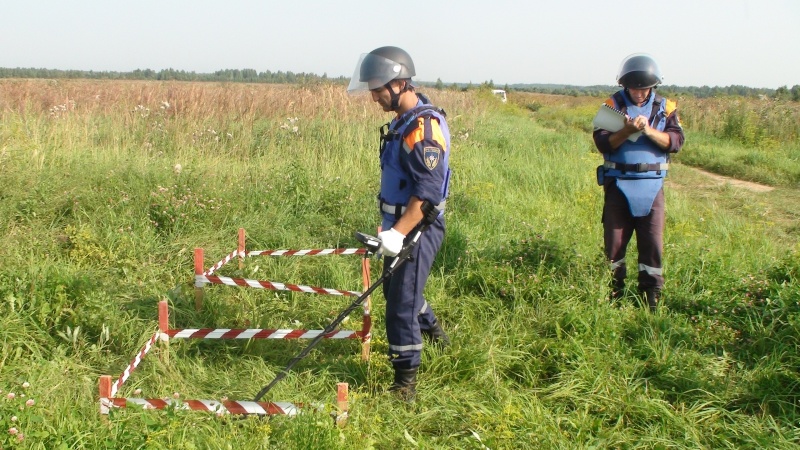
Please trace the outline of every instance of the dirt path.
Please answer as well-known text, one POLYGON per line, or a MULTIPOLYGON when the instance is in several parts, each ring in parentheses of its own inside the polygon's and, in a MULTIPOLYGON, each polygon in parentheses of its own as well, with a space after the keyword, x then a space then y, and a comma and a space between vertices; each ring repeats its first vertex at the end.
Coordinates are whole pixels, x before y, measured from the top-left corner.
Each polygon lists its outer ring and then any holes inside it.
POLYGON ((773 187, 752 182, 740 180, 716 174, 697 168, 686 166, 682 166, 705 176, 713 181, 717 185, 729 184, 733 186, 749 190, 755 192, 768 192, 774 190, 773 187))

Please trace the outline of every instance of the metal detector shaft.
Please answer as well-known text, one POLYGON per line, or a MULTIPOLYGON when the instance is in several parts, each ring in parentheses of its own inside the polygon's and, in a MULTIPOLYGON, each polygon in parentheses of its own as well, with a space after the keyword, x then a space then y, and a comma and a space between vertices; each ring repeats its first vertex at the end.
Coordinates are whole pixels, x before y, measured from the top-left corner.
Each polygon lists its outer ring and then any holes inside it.
POLYGON ((401 265, 411 257, 411 253, 423 233, 438 217, 439 212, 430 202, 425 201, 421 206, 424 217, 411 233, 412 239, 393 260, 389 268, 384 271, 383 275, 345 309, 319 334, 312 339, 307 346, 292 359, 282 371, 278 373, 272 381, 258 392, 253 401, 258 401, 289 373, 296 364, 310 353, 313 348, 328 334, 335 330, 338 325, 357 308, 361 305, 368 296, 388 279, 397 269, 401 265))

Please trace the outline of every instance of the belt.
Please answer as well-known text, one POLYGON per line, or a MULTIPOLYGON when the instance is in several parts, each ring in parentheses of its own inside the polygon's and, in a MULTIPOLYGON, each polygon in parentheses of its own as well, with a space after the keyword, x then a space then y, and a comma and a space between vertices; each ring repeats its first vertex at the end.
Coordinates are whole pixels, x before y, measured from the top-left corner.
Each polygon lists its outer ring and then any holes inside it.
POLYGON ((386 203, 380 200, 380 207, 381 211, 390 214, 394 215, 398 215, 397 212, 399 208, 399 215, 401 215, 406 211, 406 207, 402 205, 394 205, 386 203))
POLYGON ((649 164, 645 163, 633 164, 629 164, 617 163, 609 161, 604 161, 604 169, 612 169, 619 170, 622 172, 642 172, 657 171, 668 170, 670 164, 666 163, 659 163, 649 164))
MULTIPOLYGON (((406 205, 395 205, 387 203, 381 200, 379 200, 380 207, 381 211, 398 217, 404 213, 406 209, 406 205)), ((434 207, 438 210, 442 211, 446 204, 446 199, 434 207)))

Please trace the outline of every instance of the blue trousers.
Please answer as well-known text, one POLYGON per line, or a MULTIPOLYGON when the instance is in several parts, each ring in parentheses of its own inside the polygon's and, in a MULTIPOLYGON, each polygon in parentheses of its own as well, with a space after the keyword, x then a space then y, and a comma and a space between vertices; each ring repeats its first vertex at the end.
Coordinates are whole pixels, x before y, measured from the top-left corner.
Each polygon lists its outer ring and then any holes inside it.
MULTIPOLYGON (((389 347, 388 354, 394 368, 407 369, 418 367, 421 362, 421 353, 423 345, 421 330, 427 330, 434 326, 437 322, 434 312, 423 296, 423 292, 434 260, 442 244, 445 229, 444 216, 440 217, 424 231, 412 252, 411 259, 401 264, 392 276, 383 283, 383 290, 386 301, 386 313, 385 320, 389 347)), ((384 257, 384 273, 392 264, 394 257, 384 257)))

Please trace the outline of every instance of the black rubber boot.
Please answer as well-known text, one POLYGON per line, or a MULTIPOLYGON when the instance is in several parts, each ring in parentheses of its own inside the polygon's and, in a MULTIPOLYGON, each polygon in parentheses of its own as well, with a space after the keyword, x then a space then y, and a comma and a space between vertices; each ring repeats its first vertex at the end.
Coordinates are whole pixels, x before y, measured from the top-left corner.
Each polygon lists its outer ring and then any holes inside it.
POLYGON ((450 339, 439 324, 437 321, 432 328, 425 330, 421 330, 422 334, 429 340, 432 345, 437 347, 441 349, 446 347, 450 345, 450 339))
POLYGON ((648 288, 650 289, 645 289, 644 294, 647 304, 651 312, 656 312, 660 298, 660 291, 653 288, 648 288))
POLYGON ((394 381, 388 390, 394 393, 402 400, 409 403, 414 401, 416 394, 416 384, 417 368, 403 369, 395 368, 394 381))
POLYGON ((612 303, 622 298, 624 294, 625 284, 625 280, 621 279, 613 278, 610 284, 610 292, 609 299, 612 303))

